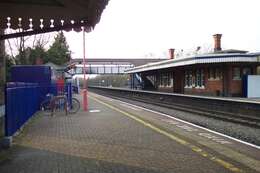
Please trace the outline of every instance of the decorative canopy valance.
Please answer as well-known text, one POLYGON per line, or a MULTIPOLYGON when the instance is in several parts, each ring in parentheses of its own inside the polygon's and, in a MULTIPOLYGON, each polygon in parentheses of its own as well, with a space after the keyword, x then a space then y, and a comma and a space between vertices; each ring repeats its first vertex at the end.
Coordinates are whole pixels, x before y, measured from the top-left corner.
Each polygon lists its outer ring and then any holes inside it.
POLYGON ((91 31, 99 21, 102 13, 107 4, 109 0, 0 0, 0 29, 20 29, 17 33, 10 34, 0 35, 0 40, 17 37, 49 32, 61 30, 71 30, 72 28, 76 31, 81 31, 81 27, 84 26, 86 29, 86 31, 91 31))

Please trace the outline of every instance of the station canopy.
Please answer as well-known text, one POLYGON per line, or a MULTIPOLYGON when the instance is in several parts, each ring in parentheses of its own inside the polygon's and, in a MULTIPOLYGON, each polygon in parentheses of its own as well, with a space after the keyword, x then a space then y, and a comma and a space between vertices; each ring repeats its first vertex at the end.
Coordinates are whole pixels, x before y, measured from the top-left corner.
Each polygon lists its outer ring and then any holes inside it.
POLYGON ((4 35, 0 35, 0 40, 43 33, 55 31, 64 30, 68 31, 73 29, 76 31, 81 31, 81 27, 85 27, 86 31, 91 31, 99 21, 102 13, 107 4, 109 0, 0 0, 0 29, 7 29, 9 28, 17 31, 14 33, 5 33, 4 35))

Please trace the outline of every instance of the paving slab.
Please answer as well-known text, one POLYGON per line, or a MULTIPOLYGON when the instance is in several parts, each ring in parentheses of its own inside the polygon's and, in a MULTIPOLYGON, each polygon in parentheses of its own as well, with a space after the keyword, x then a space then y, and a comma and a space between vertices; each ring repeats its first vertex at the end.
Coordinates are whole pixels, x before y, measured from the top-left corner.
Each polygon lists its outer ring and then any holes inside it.
MULTIPOLYGON (((64 112, 57 112, 53 117, 40 112, 28 124, 20 135, 14 138, 14 144, 11 149, 0 152, 0 173, 41 172, 75 172, 79 173, 83 172, 100 173, 133 173, 137 172, 144 173, 171 173, 175 172, 204 173, 214 173, 239 172, 235 170, 226 169, 223 165, 217 163, 195 152, 188 147, 170 138, 162 133, 158 133, 153 129, 140 123, 134 119, 127 116, 123 115, 122 111, 127 111, 127 107, 121 106, 121 112, 97 101, 94 95, 89 98, 89 110, 85 113, 82 109, 76 114, 66 116, 64 112)), ((254 172, 253 170, 245 169, 249 172, 254 172)))

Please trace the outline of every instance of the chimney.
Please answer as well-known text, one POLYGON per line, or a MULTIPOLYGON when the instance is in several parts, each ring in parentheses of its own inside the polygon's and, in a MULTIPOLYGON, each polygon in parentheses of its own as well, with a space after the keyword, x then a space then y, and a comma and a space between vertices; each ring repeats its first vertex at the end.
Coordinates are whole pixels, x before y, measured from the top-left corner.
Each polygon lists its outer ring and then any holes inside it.
POLYGON ((213 34, 214 42, 214 52, 221 51, 222 50, 221 45, 221 40, 222 34, 215 34, 214 36, 213 34))
POLYGON ((170 59, 174 59, 175 58, 175 54, 174 53, 175 49, 170 48, 169 51, 169 55, 170 59))

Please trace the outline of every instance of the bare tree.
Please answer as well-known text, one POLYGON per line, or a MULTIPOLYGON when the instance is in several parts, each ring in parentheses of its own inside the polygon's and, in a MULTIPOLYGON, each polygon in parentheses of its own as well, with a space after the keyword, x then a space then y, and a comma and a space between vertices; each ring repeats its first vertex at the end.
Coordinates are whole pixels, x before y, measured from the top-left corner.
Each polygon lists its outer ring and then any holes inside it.
POLYGON ((32 46, 34 48, 37 46, 44 48, 49 42, 50 38, 50 34, 40 34, 38 35, 34 35, 32 46))
MULTIPOLYGON (((46 47, 46 46, 49 42, 49 41, 51 34, 41 34, 37 35, 24 37, 21 37, 13 39, 8 39, 7 42, 7 51, 10 56, 14 61, 15 59, 16 64, 26 64, 30 63, 29 57, 31 48, 41 47, 42 48, 46 47)), ((17 30, 9 30, 8 32, 12 33, 16 32, 20 32, 23 30, 19 29, 17 30)))
POLYGON ((205 54, 214 52, 214 50, 212 46, 213 45, 211 45, 208 43, 204 43, 202 47, 201 48, 201 53, 205 54))

